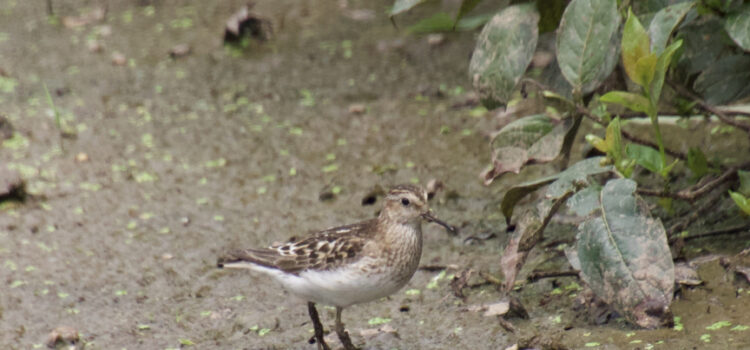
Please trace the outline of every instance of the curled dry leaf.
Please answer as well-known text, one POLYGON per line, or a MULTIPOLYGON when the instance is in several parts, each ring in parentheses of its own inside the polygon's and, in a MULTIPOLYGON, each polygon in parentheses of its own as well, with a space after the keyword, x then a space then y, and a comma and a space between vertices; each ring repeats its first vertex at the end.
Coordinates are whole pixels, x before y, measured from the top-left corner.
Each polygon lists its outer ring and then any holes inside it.
POLYGON ((502 315, 506 314, 510 308, 510 303, 506 300, 495 303, 486 305, 486 310, 482 316, 488 317, 502 315))
POLYGON ((700 278, 697 272, 697 266, 688 263, 683 262, 675 264, 674 268, 675 278, 675 283, 680 285, 695 286, 703 284, 703 282, 700 278))
POLYGON ((47 337, 46 344, 49 348, 56 348, 64 346, 67 347, 71 347, 77 349, 77 346, 80 340, 79 332, 75 329, 71 327, 63 326, 59 326, 49 333, 47 337))
POLYGON ((432 199, 437 193, 438 192, 444 188, 444 185, 442 181, 433 178, 427 182, 426 189, 428 197, 428 199, 432 199))
POLYGON ((270 21, 249 11, 255 5, 251 3, 243 6, 228 19, 226 23, 224 38, 224 43, 236 43, 241 41, 245 36, 259 41, 266 41, 272 38, 273 29, 270 21))
POLYGON ((747 281, 748 282, 750 282, 750 267, 746 266, 735 266, 734 271, 739 274, 743 276, 747 281))
POLYGON ((564 140, 569 131, 573 130, 574 122, 570 117, 561 121, 540 113, 536 115, 527 116, 511 122, 494 135, 491 142, 492 152, 492 165, 481 174, 485 185, 489 185, 497 178, 509 172, 518 173, 524 165, 531 164, 545 163, 556 159, 562 149, 564 140))

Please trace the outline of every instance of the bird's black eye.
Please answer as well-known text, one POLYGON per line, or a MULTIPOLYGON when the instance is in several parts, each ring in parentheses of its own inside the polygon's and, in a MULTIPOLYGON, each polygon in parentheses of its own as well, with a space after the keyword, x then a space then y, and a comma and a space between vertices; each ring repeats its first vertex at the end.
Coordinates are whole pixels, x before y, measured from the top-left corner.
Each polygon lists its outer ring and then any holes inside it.
POLYGON ((401 202, 403 206, 408 206, 410 203, 409 199, 405 198, 402 198, 401 202))

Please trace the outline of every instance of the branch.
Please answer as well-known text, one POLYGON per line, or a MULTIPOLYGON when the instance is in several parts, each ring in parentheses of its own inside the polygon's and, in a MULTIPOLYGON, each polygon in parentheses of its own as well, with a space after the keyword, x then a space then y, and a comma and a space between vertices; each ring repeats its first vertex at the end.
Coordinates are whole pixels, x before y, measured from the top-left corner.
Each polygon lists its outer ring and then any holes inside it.
POLYGON ((744 131, 750 134, 750 125, 734 120, 730 118, 723 112, 711 105, 705 102, 701 97, 682 86, 671 81, 667 80, 667 84, 674 89, 677 93, 695 101, 701 108, 706 111, 717 116, 721 121, 727 124, 731 125, 744 131))
MULTIPOLYGON (((621 129, 622 136, 627 139, 635 143, 647 146, 658 149, 658 145, 650 141, 642 139, 621 129)), ((606 127, 606 123, 586 108, 582 106, 578 105, 577 107, 577 112, 599 124, 606 127)), ((680 152, 669 149, 665 147, 665 153, 671 156, 682 160, 686 160, 687 156, 680 152)))
POLYGON ((690 226, 694 222, 705 215, 710 210, 714 209, 718 200, 724 195, 725 191, 729 186, 725 184, 726 185, 722 186, 723 190, 714 192, 697 208, 692 209, 689 214, 685 215, 683 219, 669 227, 667 231, 667 237, 670 237, 669 242, 672 243, 676 241, 679 237, 676 236, 677 233, 681 232, 690 226))
POLYGON ((565 277, 579 277, 579 271, 575 270, 569 270, 565 271, 537 271, 530 273, 527 279, 530 282, 534 282, 540 279, 548 278, 565 277))
POLYGON ((677 240, 677 239, 681 238, 685 241, 697 239, 710 237, 714 236, 732 234, 737 233, 750 232, 750 224, 744 224, 746 225, 741 225, 729 228, 711 231, 699 234, 682 237, 674 237, 670 238, 670 243, 677 240))
POLYGON ((643 195, 650 196, 667 197, 675 199, 685 200, 691 202, 716 188, 726 182, 731 181, 736 174, 737 170, 750 168, 750 162, 747 162, 740 165, 734 166, 723 172, 719 177, 702 184, 700 183, 677 192, 671 192, 659 190, 638 188, 636 193, 643 195))

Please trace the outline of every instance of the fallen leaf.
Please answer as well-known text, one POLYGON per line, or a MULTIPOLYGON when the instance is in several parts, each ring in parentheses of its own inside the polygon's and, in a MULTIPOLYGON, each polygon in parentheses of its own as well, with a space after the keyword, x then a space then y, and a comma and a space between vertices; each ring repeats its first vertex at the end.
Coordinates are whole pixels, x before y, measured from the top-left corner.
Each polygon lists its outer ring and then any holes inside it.
POLYGON ((677 263, 674 267, 675 279, 675 283, 683 285, 694 286, 703 284, 703 282, 700 278, 697 272, 697 266, 693 265, 683 262, 677 263))
POLYGON ((78 343, 80 341, 79 332, 74 328, 66 326, 59 326, 49 333, 47 337, 46 344, 49 348, 57 348, 58 346, 62 346, 75 347, 78 343))
POLYGON ((255 5, 251 3, 243 6, 228 19, 226 23, 224 38, 224 43, 236 43, 241 41, 245 37, 249 37, 261 41, 265 41, 270 39, 273 31, 272 26, 270 21, 255 14, 249 11, 255 5))
POLYGON ((487 305, 487 309, 483 316, 487 317, 500 315, 504 315, 509 311, 510 307, 510 303, 504 300, 500 302, 487 305))
POLYGON ((748 282, 750 282, 750 267, 746 266, 736 266, 734 269, 736 273, 743 275, 748 282))

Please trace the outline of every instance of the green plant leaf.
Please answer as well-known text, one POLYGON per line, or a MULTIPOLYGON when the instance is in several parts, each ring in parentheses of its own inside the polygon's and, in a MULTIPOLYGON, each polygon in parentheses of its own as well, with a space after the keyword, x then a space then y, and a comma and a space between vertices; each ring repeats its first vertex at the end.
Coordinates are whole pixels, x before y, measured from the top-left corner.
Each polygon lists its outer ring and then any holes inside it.
POLYGON ((426 18, 411 26, 406 29, 407 33, 414 34, 422 34, 439 32, 464 31, 468 31, 473 30, 483 25, 490 20, 493 14, 481 14, 474 16, 465 17, 461 19, 456 23, 452 17, 448 13, 442 12, 438 12, 428 18, 426 18))
POLYGON ((539 16, 533 3, 509 6, 497 14, 487 23, 478 38, 469 67, 469 71, 474 86, 479 93, 481 99, 494 101, 505 104, 509 101, 517 85, 530 63, 537 45, 539 16))
POLYGON ((551 32, 557 29, 567 4, 567 0, 538 0, 537 5, 540 15, 539 30, 541 34, 551 32))
POLYGON ((616 62, 617 46, 617 29, 620 21, 616 6, 616 1, 606 0, 573 0, 567 7, 562 17, 558 31, 556 46, 556 54, 559 66, 563 75, 576 91, 584 94, 593 91, 612 71, 616 62))
POLYGON ((739 171, 737 172, 738 176, 740 185, 738 189, 738 192, 745 196, 750 197, 750 171, 737 170, 739 171))
POLYGON ((407 33, 412 34, 418 34, 440 32, 445 32, 452 31, 454 27, 454 20, 450 14, 443 12, 439 12, 429 17, 421 20, 417 23, 411 26, 406 29, 407 33))
POLYGON ((701 73, 695 81, 693 86, 696 91, 702 95, 708 104, 725 104, 742 98, 750 95, 750 56, 746 55, 734 55, 721 58, 701 73))
POLYGON ((728 15, 724 24, 724 27, 729 35, 735 43, 745 51, 750 51, 750 3, 745 3, 739 11, 732 13, 728 15))
POLYGON ((626 148, 626 152, 629 158, 631 158, 635 160, 637 164, 656 174, 660 174, 662 170, 662 165, 659 151, 653 148, 647 146, 636 144, 628 144, 626 148))
POLYGON ((650 23, 648 33, 651 42, 650 46, 651 52, 659 55, 665 48, 674 30, 683 20, 689 11, 695 5, 695 1, 687 1, 674 4, 666 7, 658 11, 650 23))
POLYGON ((573 187, 575 183, 587 182, 586 178, 591 175, 600 174, 613 171, 611 166, 602 166, 601 163, 605 157, 588 158, 574 164, 562 172, 546 177, 525 182, 513 186, 504 194, 501 206, 501 210, 508 223, 510 221, 516 204, 527 195, 548 184, 556 182, 556 184, 550 193, 557 194, 565 192, 567 188, 573 187))
POLYGON ((641 95, 623 91, 611 91, 600 97, 600 101, 607 103, 615 103, 634 111, 646 113, 648 114, 651 109, 651 105, 649 99, 641 95))
POLYGON ((601 186, 589 186, 584 189, 576 193, 570 198, 568 200, 566 204, 569 210, 581 217, 586 217, 595 211, 599 206, 599 193, 602 189, 601 186))
POLYGON ((681 55, 678 65, 682 71, 689 75, 700 73, 716 62, 722 54, 725 54, 727 49, 725 44, 723 23, 714 17, 708 17, 701 20, 687 23, 681 26, 677 33, 677 38, 683 40, 685 44, 684 51, 681 55))
POLYGON ((745 214, 750 215, 750 200, 748 200, 748 198, 737 192, 734 192, 730 190, 729 192, 730 196, 736 204, 745 214))
POLYGON ((588 134, 585 138, 588 143, 594 147, 599 151, 604 153, 608 153, 609 152, 609 148, 605 140, 598 136, 592 134, 588 134))
POLYGON ((642 74, 639 74, 638 67, 638 61, 650 54, 650 42, 648 34, 636 16, 635 16, 629 8, 627 19, 623 31, 623 35, 621 45, 623 66, 628 76, 632 81, 641 86, 648 86, 649 82, 642 80, 642 74))
POLYGON ((456 25, 455 30, 460 31, 471 31, 476 29, 486 24, 495 15, 491 13, 480 14, 461 18, 456 25))
POLYGON ((472 11, 478 4, 482 0, 462 0, 461 3, 460 7, 456 15, 454 22, 454 26, 456 26, 461 18, 465 16, 468 12, 472 11))
POLYGON ((657 328, 672 319, 669 309, 673 294, 674 278, 674 268, 665 230, 660 220, 651 218, 643 201, 634 195, 637 183, 628 179, 616 179, 608 182, 599 194, 599 215, 585 221, 578 227, 577 244, 576 248, 581 267, 581 277, 601 299, 613 307, 629 321, 644 328, 657 328))
POLYGON ((652 81, 654 77, 655 70, 658 58, 656 54, 651 53, 647 55, 642 57, 636 62, 635 73, 637 75, 639 82, 639 86, 642 82, 643 85, 648 86, 652 81))
POLYGON ((389 14, 392 17, 403 12, 407 11, 416 6, 426 1, 427 0, 395 0, 389 14))
POLYGON ((687 154, 687 165, 693 174, 693 179, 698 179, 706 175, 709 171, 708 163, 707 159, 705 155, 700 148, 695 147, 691 147, 687 154))
POLYGON ((656 64, 653 80, 650 83, 650 87, 649 92, 652 106, 657 106, 659 101, 665 77, 673 56, 678 49, 682 46, 682 40, 677 40, 670 45, 660 54, 656 64))
POLYGON ((484 173, 485 184, 489 185, 494 179, 508 172, 518 173, 525 164, 532 163, 544 163, 554 160, 560 152, 565 136, 573 125, 572 117, 560 121, 541 114, 521 118, 505 126, 495 135, 491 143, 493 166, 484 173))
POLYGON ((621 126, 620 121, 618 116, 608 124, 605 135, 605 141, 607 146, 608 152, 607 154, 614 160, 616 164, 622 160, 624 153, 622 148, 621 135, 621 126))

